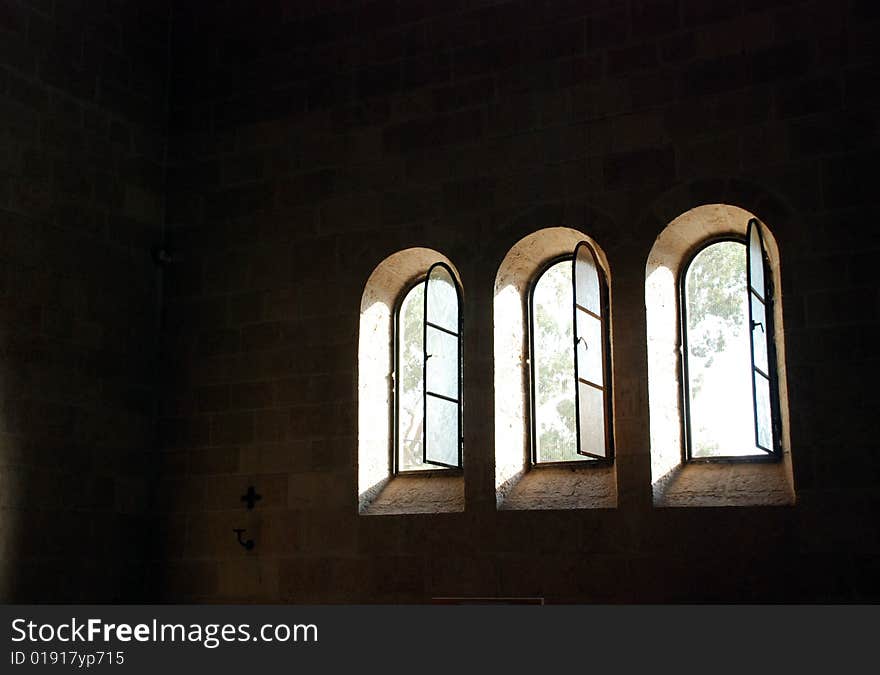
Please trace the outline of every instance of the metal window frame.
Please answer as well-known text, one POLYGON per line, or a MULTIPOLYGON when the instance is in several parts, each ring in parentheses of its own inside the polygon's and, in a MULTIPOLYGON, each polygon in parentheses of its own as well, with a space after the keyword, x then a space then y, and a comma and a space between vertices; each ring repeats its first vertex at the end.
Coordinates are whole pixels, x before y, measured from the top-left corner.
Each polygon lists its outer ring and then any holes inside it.
POLYGON ((751 379, 753 402, 755 445, 769 455, 781 455, 781 429, 779 409, 776 354, 775 343, 775 327, 773 317, 773 290, 772 271, 769 265, 760 222, 755 218, 751 218, 748 222, 745 240, 747 253, 746 258, 748 307, 750 332, 749 336, 751 363, 751 379), (770 413, 771 448, 763 447, 759 441, 757 390, 755 379, 756 372, 768 380, 770 413), (763 373, 755 364, 754 340, 752 336, 755 326, 752 301, 753 294, 764 307, 766 325, 762 327, 764 331, 767 350, 767 373, 763 373), (750 235, 753 229, 757 234, 764 279, 763 298, 759 297, 751 282, 751 246, 750 235))
POLYGON ((423 413, 424 417, 423 432, 423 463, 446 469, 463 469, 463 463, 463 404, 462 350, 463 330, 462 293, 455 275, 449 265, 441 261, 433 263, 428 269, 424 280, 425 286, 423 320, 423 347, 424 351, 423 370, 423 413), (435 329, 456 336, 457 348, 458 399, 428 391, 427 372, 427 361, 430 356, 427 352, 427 331, 429 326, 435 329), (427 441, 428 427, 427 401, 429 396, 455 403, 457 407, 457 464, 453 465, 427 460, 428 447, 427 441), (445 270, 449 276, 456 294, 457 306, 457 332, 453 331, 428 321, 428 287, 432 273, 437 267, 445 270))
MULTIPOLYGON (((572 344, 575 385, 576 451, 583 459, 561 461, 543 462, 537 461, 537 433, 535 375, 535 325, 534 294, 538 284, 545 273, 558 264, 566 262, 572 264, 572 272, 577 246, 571 252, 553 257, 539 265, 529 281, 527 292, 526 307, 528 322, 526 339, 527 343, 529 367, 528 372, 529 381, 528 386, 529 399, 527 408, 529 419, 529 468, 536 468, 560 466, 573 467, 606 467, 613 464, 614 456, 612 401, 611 381, 608 375, 610 371, 610 332, 605 318, 608 314, 608 287, 604 270, 597 264, 602 306, 603 378, 606 383, 605 392, 606 444, 608 451, 608 458, 598 458, 580 453, 580 418, 578 406, 577 367, 577 358, 576 347, 572 344)), ((573 312, 576 299, 574 274, 572 274, 573 312)), ((573 322, 572 329, 573 339, 576 339, 576 328, 573 322)))
MULTIPOLYGON (((591 245, 585 241, 581 241, 575 247, 572 254, 572 320, 574 363, 576 424, 577 438, 577 454, 601 461, 609 461, 613 456, 613 439, 610 412, 611 408, 610 367, 610 347, 608 338, 607 317, 608 311, 607 290, 596 254, 591 245), (599 320, 601 329, 602 357, 602 371, 603 415, 605 419, 605 457, 597 457, 582 450, 580 403, 580 386, 581 382, 577 344, 579 340, 577 314, 579 308, 599 320), (577 289, 577 255, 582 246, 589 252, 596 270, 600 296, 599 316, 578 304, 577 289)), ((584 380, 584 384, 598 388, 594 383, 584 380)))
MULTIPOLYGON (((683 443, 682 454, 684 463, 773 463, 781 460, 781 449, 776 421, 776 413, 779 408, 775 341, 775 335, 772 330, 772 317, 775 301, 772 283, 772 271, 764 255, 765 286, 767 286, 765 310, 768 318, 768 334, 774 338, 768 340, 768 363, 770 387, 771 415, 774 427, 774 444, 777 448, 771 453, 755 447, 762 452, 749 455, 734 456, 692 457, 692 431, 691 427, 689 370, 688 363, 688 344, 686 278, 691 265, 696 257, 703 251, 713 245, 726 242, 735 242, 743 245, 748 252, 748 238, 738 233, 730 233, 704 239, 687 254, 676 281, 678 288, 680 351, 682 382, 680 387, 681 425, 683 443)), ((754 376, 752 365, 754 361, 753 342, 749 333, 750 350, 751 354, 749 368, 752 389, 753 417, 757 418, 757 406, 754 393, 754 376)), ((749 307, 749 321, 751 326, 751 298, 747 280, 746 285, 746 296, 749 307)), ((757 425, 755 420, 755 432, 757 434, 757 425)))

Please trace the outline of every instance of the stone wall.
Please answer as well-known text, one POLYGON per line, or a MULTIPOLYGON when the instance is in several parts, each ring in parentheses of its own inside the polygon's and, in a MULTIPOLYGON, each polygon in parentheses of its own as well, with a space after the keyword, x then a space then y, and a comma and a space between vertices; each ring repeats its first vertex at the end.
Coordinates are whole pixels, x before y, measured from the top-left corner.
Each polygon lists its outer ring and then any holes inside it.
POLYGON ((161 242, 164 219, 164 162, 166 131, 169 10, 166 1, 0 0, 0 387, 0 598, 4 601, 106 601, 144 599, 151 502, 156 473, 155 439, 160 282, 150 249, 161 242))

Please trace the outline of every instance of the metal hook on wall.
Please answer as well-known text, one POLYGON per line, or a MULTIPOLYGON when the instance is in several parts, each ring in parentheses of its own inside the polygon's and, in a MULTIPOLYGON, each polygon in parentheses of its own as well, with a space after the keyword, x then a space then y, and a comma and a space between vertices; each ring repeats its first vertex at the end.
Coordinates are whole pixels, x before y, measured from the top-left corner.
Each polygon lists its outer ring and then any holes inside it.
POLYGON ((247 550, 249 551, 253 549, 255 545, 255 543, 252 539, 244 540, 242 536, 246 529, 237 528, 232 530, 237 536, 238 543, 247 550))

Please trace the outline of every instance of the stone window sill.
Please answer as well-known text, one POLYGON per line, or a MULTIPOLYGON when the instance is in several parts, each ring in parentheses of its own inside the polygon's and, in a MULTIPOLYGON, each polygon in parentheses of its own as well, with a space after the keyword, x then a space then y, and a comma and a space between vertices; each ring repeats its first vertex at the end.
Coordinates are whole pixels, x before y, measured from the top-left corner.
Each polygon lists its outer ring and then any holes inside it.
POLYGON ((430 472, 423 475, 416 473, 403 474, 392 477, 374 499, 361 511, 361 515, 392 515, 464 512, 464 478, 460 472, 449 473, 445 472, 430 472))
POLYGON ((499 505, 499 510, 561 510, 584 509, 612 509, 617 507, 616 480, 613 465, 579 467, 557 465, 534 468, 524 473, 517 483, 511 487, 499 505))
POLYGON ((654 507, 775 506, 794 504, 794 494, 787 476, 783 462, 763 463, 692 463, 679 465, 654 486, 654 507))

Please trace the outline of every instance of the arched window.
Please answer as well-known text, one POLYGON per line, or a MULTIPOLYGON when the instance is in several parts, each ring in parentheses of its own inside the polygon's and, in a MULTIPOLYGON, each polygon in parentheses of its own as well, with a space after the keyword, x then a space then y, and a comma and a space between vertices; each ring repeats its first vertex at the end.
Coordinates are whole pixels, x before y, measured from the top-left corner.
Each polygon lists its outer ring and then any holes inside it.
POLYGON ((439 468, 460 468, 462 464, 461 407, 461 343, 460 292, 451 270, 443 262, 433 263, 426 275, 404 293, 395 309, 394 371, 392 379, 394 391, 395 473, 439 468))
POLYGON ((785 351, 779 246, 770 228, 754 214, 738 206, 718 203, 697 206, 675 217, 656 238, 645 267, 645 292, 652 489, 655 507, 782 505, 795 501, 785 371, 785 351))
POLYGON ((538 229, 514 243, 499 265, 494 286, 494 424, 496 508, 506 510, 584 509, 617 507, 617 479, 613 444, 611 318, 611 270, 603 250, 585 233, 565 226, 538 229))
POLYGON ((607 287, 593 249, 586 241, 577 244, 573 253, 553 260, 539 271, 531 285, 529 297, 529 320, 531 451, 531 460, 535 464, 612 458, 612 442, 610 419, 611 398, 608 374, 607 287))
POLYGON ((358 511, 365 515, 459 512, 464 510, 464 485, 463 468, 461 316, 462 290, 460 278, 452 262, 437 250, 419 247, 400 250, 381 261, 367 279, 361 299, 358 344, 358 511))
POLYGON ((760 225, 757 220, 750 218, 745 239, 732 236, 705 242, 684 266, 680 283, 682 322, 682 407, 684 412, 686 460, 768 457, 776 458, 780 455, 779 408, 775 378, 776 362, 773 335, 773 290, 760 225))

